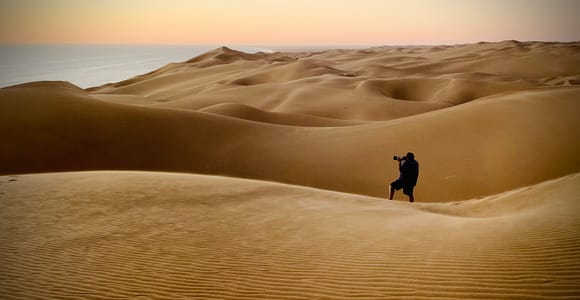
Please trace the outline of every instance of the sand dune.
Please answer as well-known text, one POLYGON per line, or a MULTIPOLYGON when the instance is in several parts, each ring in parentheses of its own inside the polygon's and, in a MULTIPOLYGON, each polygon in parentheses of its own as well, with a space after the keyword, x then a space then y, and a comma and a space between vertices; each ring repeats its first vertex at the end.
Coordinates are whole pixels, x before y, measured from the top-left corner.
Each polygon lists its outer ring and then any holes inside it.
POLYGON ((364 124, 366 122, 360 122, 326 118, 308 115, 290 114, 285 113, 269 112, 262 111, 252 107, 240 104, 228 103, 223 103, 207 107, 200 110, 199 111, 246 120, 275 124, 294 126, 315 127, 334 127, 356 125, 364 124))
MULTIPOLYGON (((579 147, 580 121, 578 117, 580 87, 549 87, 492 96, 451 108, 405 118, 356 126, 326 127, 300 127, 274 125, 292 121, 307 122, 298 115, 266 124, 206 113, 115 104, 96 100, 89 94, 73 86, 59 83, 37 83, 3 89, 0 93, 0 124, 5 130, 0 133, 2 140, 10 140, 10 144, 0 150, 0 170, 6 173, 109 169, 180 171, 263 179, 373 196, 385 196, 387 182, 398 176, 392 155, 413 150, 423 165, 420 186, 416 193, 422 201, 435 202, 454 201, 502 192, 580 171, 579 147)), ((244 112, 235 107, 233 115, 244 112)))
POLYGON ((83 172, 73 173, 0 177, 0 190, 2 202, 0 240, 0 291, 5 298, 178 299, 382 299, 386 298, 409 299, 574 299, 580 292, 580 221, 579 217, 580 175, 574 175, 484 199, 444 204, 419 204, 412 206, 386 200, 262 182, 184 174, 117 172, 83 172))
POLYGON ((157 71, 117 84, 91 89, 93 93, 125 94, 140 95, 159 102, 162 107, 198 110, 208 106, 224 103, 238 103, 268 111, 307 114, 333 118, 364 120, 388 120, 436 110, 499 92, 520 90, 547 85, 572 85, 580 72, 580 56, 578 43, 523 43, 508 41, 507 42, 452 46, 433 51, 428 48, 375 48, 367 50, 349 50, 302 53, 247 54, 226 48, 218 49, 183 63, 169 65, 157 71), (408 100, 432 99, 440 102, 422 104, 392 101, 398 97, 408 100), (360 87, 376 87, 376 82, 383 82, 381 90, 395 90, 391 93, 377 93, 360 87), (229 57, 216 61, 215 57, 229 57))
POLYGON ((515 81, 509 82, 483 79, 473 80, 458 78, 406 78, 404 79, 375 79, 363 81, 357 88, 361 90, 365 93, 378 95, 397 100, 418 101, 431 101, 447 103, 455 105, 464 103, 476 99, 506 91, 513 91, 530 89, 538 86, 527 82, 515 81))
POLYGON ((427 47, 379 47, 367 49, 248 54, 223 47, 181 63, 174 63, 135 78, 85 90, 65 82, 36 82, 0 89, 0 188, 0 298, 178 299, 377 299, 388 298, 415 299, 575 299, 580 293, 579 237, 580 155, 580 43, 507 42, 427 47), (413 151, 422 166, 413 206, 399 193, 394 201, 386 201, 387 184, 399 175, 391 156, 413 151), (54 172, 110 170, 106 172, 54 172), (199 174, 158 173, 153 171, 192 173, 199 174))

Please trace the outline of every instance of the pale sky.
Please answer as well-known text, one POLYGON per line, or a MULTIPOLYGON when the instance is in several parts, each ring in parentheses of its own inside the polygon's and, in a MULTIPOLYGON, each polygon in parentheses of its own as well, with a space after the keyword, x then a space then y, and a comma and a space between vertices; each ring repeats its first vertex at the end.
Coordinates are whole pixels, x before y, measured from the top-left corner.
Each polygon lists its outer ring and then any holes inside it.
POLYGON ((35 44, 51 43, 130 44, 222 44, 235 45, 374 45, 449 44, 514 39, 518 40, 567 41, 580 40, 580 0, 350 0, 147 0, 0 0, 0 43, 35 44))

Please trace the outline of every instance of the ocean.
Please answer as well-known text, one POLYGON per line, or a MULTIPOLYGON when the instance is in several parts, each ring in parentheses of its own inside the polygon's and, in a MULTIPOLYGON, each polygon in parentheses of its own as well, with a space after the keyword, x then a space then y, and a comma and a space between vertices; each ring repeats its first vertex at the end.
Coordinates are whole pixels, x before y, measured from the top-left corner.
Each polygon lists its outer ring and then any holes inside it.
MULTIPOLYGON (((211 45, 0 45, 0 88, 27 82, 48 80, 55 81, 68 81, 82 88, 86 88, 123 80, 152 71, 169 63, 186 61, 207 51, 220 47, 211 45)), ((232 46, 231 48, 250 53, 254 53, 259 51, 268 52, 269 49, 247 46, 232 46)))

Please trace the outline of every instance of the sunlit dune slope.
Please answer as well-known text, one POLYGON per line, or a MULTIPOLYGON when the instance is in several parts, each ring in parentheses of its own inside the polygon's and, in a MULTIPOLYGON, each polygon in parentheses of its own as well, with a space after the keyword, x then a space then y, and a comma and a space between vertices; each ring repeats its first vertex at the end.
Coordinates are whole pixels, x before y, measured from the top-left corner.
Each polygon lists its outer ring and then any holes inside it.
POLYGON ((580 292, 580 176, 576 174, 483 199, 441 204, 407 204, 379 199, 271 183, 196 175, 138 172, 82 172, 76 173, 0 176, 0 199, 4 207, 0 212, 0 294, 7 299, 62 298, 117 299, 380 299, 574 299, 580 292))

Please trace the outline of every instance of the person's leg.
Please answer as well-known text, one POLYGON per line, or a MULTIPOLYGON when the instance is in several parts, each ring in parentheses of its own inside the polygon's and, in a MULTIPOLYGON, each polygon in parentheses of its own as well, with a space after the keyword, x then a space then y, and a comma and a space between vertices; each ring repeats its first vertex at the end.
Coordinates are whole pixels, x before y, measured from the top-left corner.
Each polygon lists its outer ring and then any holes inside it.
POLYGON ((408 195, 409 199, 409 202, 414 202, 414 196, 413 192, 414 188, 413 186, 405 186, 403 190, 404 192, 404 194, 408 195))
POLYGON ((389 200, 392 200, 395 192, 395 190, 392 185, 389 185, 389 190, 390 194, 389 196, 389 200))

